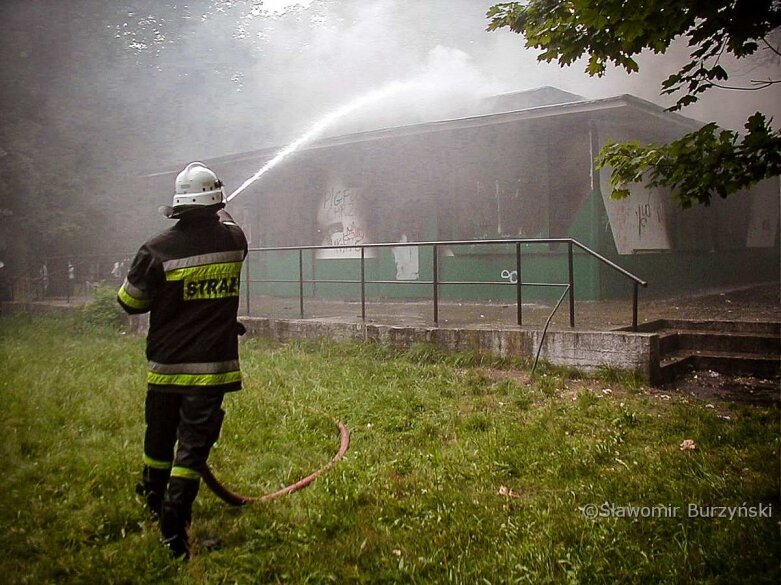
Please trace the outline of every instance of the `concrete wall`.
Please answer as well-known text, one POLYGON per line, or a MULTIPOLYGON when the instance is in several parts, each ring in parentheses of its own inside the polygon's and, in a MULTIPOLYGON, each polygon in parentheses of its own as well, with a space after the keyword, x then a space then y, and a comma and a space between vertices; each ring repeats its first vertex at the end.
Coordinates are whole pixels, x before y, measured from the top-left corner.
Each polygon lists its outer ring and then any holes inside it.
MULTIPOLYGON (((387 344, 399 348, 407 348, 419 343, 430 343, 443 350, 456 352, 475 351, 505 357, 534 358, 542 337, 542 331, 513 328, 504 329, 403 326, 309 320, 241 317, 240 321, 245 325, 248 337, 261 337, 284 343, 300 339, 311 340, 323 339, 387 344)), ((640 372, 652 383, 658 379, 659 365, 659 339, 656 333, 568 331, 548 331, 543 342, 540 358, 554 365, 570 367, 588 371, 603 367, 640 372)), ((57 306, 44 303, 12 303, 2 303, 2 313, 24 312, 64 314, 80 308, 77 306, 57 306)), ((148 314, 128 317, 128 332, 145 336, 148 327, 148 314)))
MULTIPOLYGON (((477 351, 505 357, 534 358, 543 332, 516 329, 451 328, 445 327, 405 327, 371 324, 330 322, 290 319, 242 318, 249 336, 269 338, 282 343, 300 339, 327 339, 343 341, 361 341, 383 343, 400 348, 406 348, 418 343, 430 343, 445 351, 477 351)), ((586 371, 608 366, 618 370, 637 371, 653 382, 658 376, 659 344, 658 335, 649 333, 569 331, 549 331, 545 337, 540 358, 554 365, 572 367, 586 371)))
MULTIPOLYGON (((261 337, 284 343, 300 339, 310 340, 325 339, 337 341, 360 341, 385 344, 404 349, 419 343, 430 343, 444 351, 461 352, 475 351, 503 357, 534 358, 542 340, 543 344, 539 359, 558 366, 571 367, 585 371, 592 371, 600 367, 639 372, 652 382, 658 380, 659 358, 659 339, 657 333, 647 333, 587 331, 548 331, 543 341, 541 330, 438 327, 404 326, 309 320, 241 317, 240 321, 247 327, 247 337, 261 337)), ((139 334, 145 334, 148 323, 147 315, 130 317, 130 331, 139 334)))

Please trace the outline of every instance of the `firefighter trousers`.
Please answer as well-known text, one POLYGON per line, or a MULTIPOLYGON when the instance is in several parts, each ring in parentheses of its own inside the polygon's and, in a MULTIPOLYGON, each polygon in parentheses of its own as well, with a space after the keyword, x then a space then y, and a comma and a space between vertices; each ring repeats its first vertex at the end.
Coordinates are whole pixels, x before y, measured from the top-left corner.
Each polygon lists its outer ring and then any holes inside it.
POLYGON ((198 480, 206 464, 211 448, 218 439, 225 412, 221 408, 224 394, 203 395, 199 394, 176 394, 148 390, 146 398, 145 411, 146 429, 144 441, 145 463, 154 467, 171 469, 171 477, 198 480))

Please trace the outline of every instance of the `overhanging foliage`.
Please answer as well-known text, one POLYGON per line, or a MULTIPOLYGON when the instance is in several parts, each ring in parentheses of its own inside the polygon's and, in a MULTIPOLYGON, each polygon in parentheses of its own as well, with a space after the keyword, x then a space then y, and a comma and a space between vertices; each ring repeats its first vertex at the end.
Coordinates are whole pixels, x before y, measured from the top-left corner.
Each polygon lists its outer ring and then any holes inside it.
MULTIPOLYGON (((662 94, 680 94, 676 102, 669 110, 675 111, 697 101, 700 94, 714 87, 729 87, 722 85, 730 76, 719 60, 726 53, 742 59, 764 48, 776 58, 781 55, 768 36, 781 25, 781 3, 777 0, 603 0, 596 2, 581 0, 530 0, 526 3, 502 2, 490 8, 488 31, 507 27, 525 37, 525 47, 541 49, 539 60, 567 66, 587 55, 586 73, 601 77, 610 63, 631 72, 639 71, 635 56, 644 51, 664 54, 675 38, 686 38, 691 49, 689 61, 662 83, 662 94)), ((723 197, 779 173, 778 151, 781 135, 771 127, 772 121, 757 111, 746 122, 747 134, 742 137, 736 132, 719 130, 713 123, 668 145, 610 144, 600 153, 598 164, 613 167, 613 198, 627 197, 627 184, 645 178, 647 186, 665 186, 673 188, 675 202, 684 209, 698 203, 708 205, 714 193, 723 197)), ((752 87, 738 89, 763 89, 779 80, 753 80, 752 87)))
POLYGON ((746 124, 747 134, 741 136, 737 132, 719 129, 715 123, 709 123, 702 128, 666 145, 641 145, 636 142, 607 144, 597 156, 598 167, 612 167, 611 184, 613 198, 623 198, 629 195, 628 184, 644 181, 647 187, 670 187, 674 202, 684 210, 698 204, 709 205, 713 194, 725 198, 729 194, 749 187, 761 179, 779 175, 781 171, 781 137, 778 132, 773 132, 761 113, 754 113, 746 124))

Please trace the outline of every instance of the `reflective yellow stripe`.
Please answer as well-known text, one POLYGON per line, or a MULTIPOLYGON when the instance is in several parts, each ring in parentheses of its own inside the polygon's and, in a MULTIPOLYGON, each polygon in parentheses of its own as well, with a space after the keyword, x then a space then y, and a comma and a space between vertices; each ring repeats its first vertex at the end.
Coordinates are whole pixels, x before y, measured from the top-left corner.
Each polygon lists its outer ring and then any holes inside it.
POLYGON ((148 294, 144 291, 129 282, 126 277, 123 282, 122 287, 133 297, 140 300, 149 300, 150 298, 148 294))
POLYGON ((176 477, 188 479, 196 480, 200 479, 200 473, 194 470, 184 467, 178 466, 174 466, 171 471, 171 477, 176 477))
POLYGON ((146 466, 151 467, 157 469, 170 469, 172 466, 172 462, 168 462, 154 459, 145 454, 143 456, 143 461, 146 466))
POLYGON ((224 263, 217 263, 192 267, 180 268, 166 272, 166 281, 174 281, 188 279, 198 280, 211 278, 236 276, 240 275, 242 267, 242 262, 228 262, 224 263))
POLYGON ((244 258, 244 254, 243 250, 228 251, 212 253, 168 260, 163 263, 163 268, 165 272, 169 272, 181 268, 209 265, 222 262, 241 262, 244 258))
POLYGON ((166 364, 153 361, 148 361, 148 367, 150 372, 165 374, 215 374, 240 370, 238 359, 218 362, 193 362, 166 364))
POLYGON ((165 374, 153 372, 148 372, 147 377, 148 384, 160 385, 183 386, 210 386, 226 384, 241 381, 241 371, 231 371, 217 374, 165 374))
POLYGON ((134 309, 145 309, 151 307, 151 300, 146 300, 138 299, 134 297, 128 293, 124 285, 119 289, 117 295, 120 301, 126 305, 134 309))

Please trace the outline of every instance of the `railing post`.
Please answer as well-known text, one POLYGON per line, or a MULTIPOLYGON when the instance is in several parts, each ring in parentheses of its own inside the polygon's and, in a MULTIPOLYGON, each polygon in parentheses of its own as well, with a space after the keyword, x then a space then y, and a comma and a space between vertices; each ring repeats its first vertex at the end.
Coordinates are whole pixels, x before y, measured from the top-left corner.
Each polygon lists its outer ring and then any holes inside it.
POLYGON ((433 244, 433 295, 434 317, 434 321, 435 325, 438 325, 438 255, 438 249, 437 244, 433 244))
POLYGON ((575 327, 575 311, 574 288, 574 270, 573 247, 571 239, 568 243, 568 261, 569 283, 569 307, 570 327, 575 327))
POLYGON ((516 241, 516 273, 517 277, 516 288, 517 312, 517 323, 520 327, 522 324, 522 286, 521 279, 522 281, 521 262, 521 243, 516 241))
POLYGON ((251 285, 250 274, 250 268, 251 258, 248 252, 245 262, 245 279, 246 283, 245 290, 245 296, 246 302, 247 316, 251 316, 250 303, 250 289, 251 285))
POLYGON ((313 301, 317 299, 317 286, 318 282, 317 277, 317 251, 313 248, 310 252, 311 279, 312 281, 311 286, 313 301))
POLYGON ((298 252, 299 262, 299 306, 300 318, 304 319, 304 295, 303 272, 303 249, 299 248, 298 252))
POLYGON ((365 298, 365 247, 361 245, 360 271, 361 277, 361 315, 362 321, 366 321, 365 298))
POLYGON ((639 285, 637 281, 633 281, 633 302, 632 325, 632 331, 636 332, 638 327, 638 303, 639 289, 639 285))

